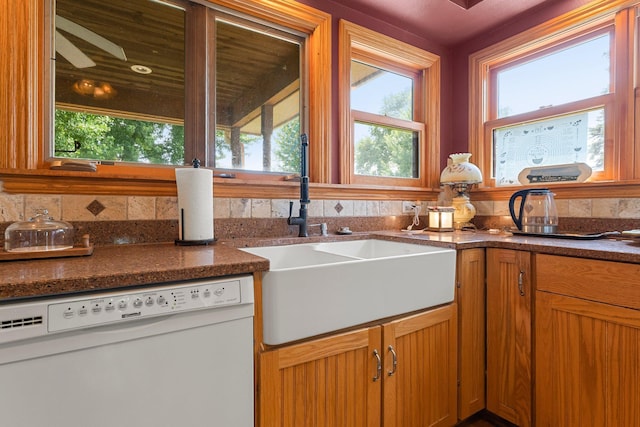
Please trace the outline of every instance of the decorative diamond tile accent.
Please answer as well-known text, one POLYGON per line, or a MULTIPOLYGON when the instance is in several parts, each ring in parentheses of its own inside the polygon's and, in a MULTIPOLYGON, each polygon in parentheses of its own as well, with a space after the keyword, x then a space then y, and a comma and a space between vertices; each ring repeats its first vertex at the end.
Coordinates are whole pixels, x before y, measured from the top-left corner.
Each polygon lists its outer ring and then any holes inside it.
POLYGON ((97 200, 94 200, 85 208, 89 211, 95 216, 99 215, 105 208, 105 206, 97 200))
POLYGON ((334 210, 335 209, 337 213, 340 213, 344 208, 340 202, 339 202, 334 206, 334 210))

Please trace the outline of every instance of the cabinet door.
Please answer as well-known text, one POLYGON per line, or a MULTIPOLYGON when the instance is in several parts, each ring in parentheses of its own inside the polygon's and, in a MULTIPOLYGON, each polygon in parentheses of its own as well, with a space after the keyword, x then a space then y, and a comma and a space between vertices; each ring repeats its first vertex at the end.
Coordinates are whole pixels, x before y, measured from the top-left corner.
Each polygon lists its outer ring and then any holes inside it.
POLYGON ((456 299, 458 307, 458 356, 459 360, 458 371, 458 418, 462 420, 485 408, 485 344, 486 340, 485 329, 486 320, 485 313, 485 249, 468 249, 459 251, 457 262, 457 286, 456 299))
POLYGON ((536 424, 542 426, 574 426, 587 427, 640 426, 640 311, 543 292, 536 292, 536 424))
POLYGON ((426 312, 383 324, 384 376, 383 390, 384 396, 383 401, 384 427, 406 427, 451 426, 456 423, 457 413, 456 409, 457 333, 456 304, 452 304, 426 312))
POLYGON ((519 426, 531 426, 532 385, 531 378, 531 305, 530 252, 490 248, 487 251, 487 409, 519 426))
POLYGON ((374 349, 381 358, 381 330, 378 326, 271 350, 260 354, 259 379, 259 423, 263 427, 379 427, 381 422, 380 416, 381 380, 373 381, 379 371, 374 349))

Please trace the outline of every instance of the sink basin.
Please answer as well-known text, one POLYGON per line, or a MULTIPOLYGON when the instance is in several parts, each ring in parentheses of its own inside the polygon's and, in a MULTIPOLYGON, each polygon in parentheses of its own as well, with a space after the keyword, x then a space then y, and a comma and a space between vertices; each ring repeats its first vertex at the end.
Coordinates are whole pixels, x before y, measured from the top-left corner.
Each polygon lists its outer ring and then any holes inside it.
POLYGON ((453 301, 454 293, 456 252, 452 249, 398 242, 368 239, 355 241, 310 243, 281 246, 247 248, 243 250, 270 260, 270 270, 263 275, 262 292, 264 339, 265 344, 274 345, 333 331, 371 321, 434 306, 453 301))
POLYGON ((400 257, 415 254, 422 254, 442 251, 439 248, 421 245, 379 240, 356 240, 354 241, 319 243, 314 246, 317 251, 322 251, 349 257, 369 259, 378 258, 400 257))
POLYGON ((271 271, 310 267, 316 265, 328 264, 348 261, 352 261, 354 257, 344 256, 324 251, 317 250, 314 245, 309 245, 302 244, 296 245, 250 248, 244 248, 243 250, 265 258, 269 259, 271 271))

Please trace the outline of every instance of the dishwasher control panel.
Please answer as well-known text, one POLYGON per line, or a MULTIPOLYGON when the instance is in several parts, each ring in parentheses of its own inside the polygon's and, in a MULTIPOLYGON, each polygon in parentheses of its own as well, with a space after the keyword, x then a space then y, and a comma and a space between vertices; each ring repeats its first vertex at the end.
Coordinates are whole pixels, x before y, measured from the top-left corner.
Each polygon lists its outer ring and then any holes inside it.
POLYGON ((194 282, 170 287, 148 288, 132 291, 74 299, 68 299, 62 302, 48 304, 48 332, 56 332, 111 323, 126 320, 144 318, 206 308, 221 307, 241 303, 241 287, 240 280, 225 280, 223 281, 212 281, 194 282))

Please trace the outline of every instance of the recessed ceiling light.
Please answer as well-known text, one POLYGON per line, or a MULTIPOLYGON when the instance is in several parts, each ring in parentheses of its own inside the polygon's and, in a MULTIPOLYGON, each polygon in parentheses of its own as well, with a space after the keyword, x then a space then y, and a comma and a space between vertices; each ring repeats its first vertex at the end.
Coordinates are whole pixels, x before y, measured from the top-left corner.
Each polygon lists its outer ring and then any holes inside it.
POLYGON ((148 74, 152 73, 152 69, 146 66, 142 65, 133 65, 130 67, 132 71, 133 71, 140 74, 148 74))

